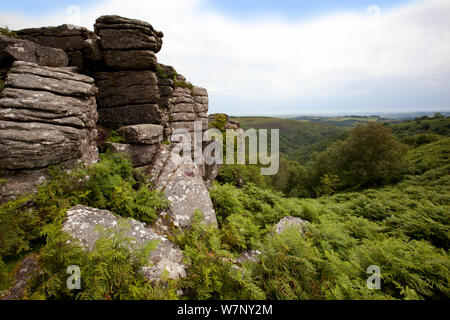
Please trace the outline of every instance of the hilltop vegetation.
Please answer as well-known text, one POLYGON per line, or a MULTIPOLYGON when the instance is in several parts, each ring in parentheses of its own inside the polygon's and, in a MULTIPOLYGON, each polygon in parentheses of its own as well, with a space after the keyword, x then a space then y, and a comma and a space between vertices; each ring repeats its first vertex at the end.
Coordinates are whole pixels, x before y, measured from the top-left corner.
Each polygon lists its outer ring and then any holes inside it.
POLYGON ((325 124, 346 128, 350 128, 355 126, 360 123, 378 122, 383 122, 383 118, 376 116, 366 116, 368 117, 352 115, 354 116, 331 117, 307 116, 294 117, 292 120, 305 121, 309 122, 325 124))
POLYGON ((239 118, 231 118, 239 123, 244 130, 251 128, 260 129, 280 129, 280 152, 281 152, 287 155, 294 153, 298 148, 310 145, 333 136, 342 130, 333 126, 318 123, 295 121, 297 120, 284 119, 265 117, 237 117, 239 118))

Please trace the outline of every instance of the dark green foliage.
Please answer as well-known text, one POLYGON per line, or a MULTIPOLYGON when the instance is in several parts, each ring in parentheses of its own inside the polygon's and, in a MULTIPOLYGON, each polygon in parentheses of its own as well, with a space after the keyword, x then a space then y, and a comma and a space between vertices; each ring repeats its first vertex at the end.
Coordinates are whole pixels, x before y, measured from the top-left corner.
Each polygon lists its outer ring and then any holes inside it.
POLYGON ((9 274, 7 266, 3 260, 2 259, 1 254, 0 256, 0 295, 1 297, 1 292, 9 287, 12 279, 11 278, 9 274))
POLYGON ((173 80, 175 88, 177 88, 177 87, 190 89, 192 91, 194 87, 191 83, 183 81, 179 81, 175 79, 173 80))
POLYGON ((122 155, 116 154, 102 154, 102 161, 88 168, 78 167, 74 169, 68 174, 58 168, 51 168, 52 180, 39 188, 35 202, 41 213, 45 213, 46 217, 53 219, 64 216, 65 210, 74 205, 81 204, 97 208, 109 210, 124 217, 130 217, 148 223, 154 222, 158 211, 167 207, 168 203, 160 193, 149 190, 150 186, 149 182, 145 181, 138 184, 134 177, 131 162, 122 155))
POLYGON ((155 248, 156 243, 152 243, 132 252, 128 249, 130 242, 121 232, 109 231, 103 231, 92 252, 88 252, 78 244, 71 241, 67 234, 63 233, 56 227, 52 227, 48 235, 48 242, 39 254, 39 263, 42 269, 42 274, 35 277, 29 286, 27 298, 32 299, 70 299, 93 300, 149 300, 176 299, 176 284, 172 281, 168 281, 168 285, 157 284, 152 285, 140 274, 139 270, 148 264, 147 257, 151 250, 155 248), (69 275, 66 273, 67 267, 73 265, 80 266, 81 275, 81 290, 68 290, 66 282, 69 275))
POLYGON ((13 31, 12 31, 6 26, 2 27, 0 27, 0 34, 4 36, 15 37, 17 36, 17 33, 13 31))
POLYGON ((135 180, 130 160, 119 154, 102 154, 102 161, 90 167, 77 166, 68 173, 57 167, 50 168, 51 179, 39 187, 36 195, 24 197, 0 206, 0 255, 7 256, 17 254, 30 248, 31 242, 41 238, 41 232, 43 227, 49 224, 62 221, 68 208, 80 204, 102 209, 106 209, 124 217, 130 217, 148 223, 153 222, 159 211, 167 207, 169 203, 161 193, 149 190, 150 186, 147 178, 143 177, 139 183, 135 180))
POLYGON ((310 161, 314 160, 316 154, 324 151, 331 146, 334 142, 339 141, 343 141, 349 137, 349 131, 344 131, 336 134, 330 137, 320 140, 320 141, 310 145, 303 146, 299 148, 291 153, 286 155, 290 160, 293 160, 305 165, 310 161))
POLYGON ((313 246, 312 242, 299 236, 298 232, 293 228, 284 232, 280 235, 276 235, 270 238, 263 248, 261 258, 261 263, 253 266, 254 268, 253 273, 256 278, 257 282, 266 293, 268 299, 295 300, 315 299, 320 297, 321 290, 320 273, 319 267, 322 262, 321 254, 318 249, 313 246))
POLYGON ((342 131, 342 129, 335 126, 312 122, 287 119, 282 119, 266 117, 239 117, 231 119, 240 123, 241 127, 245 130, 250 128, 259 129, 280 129, 280 151, 292 160, 296 160, 293 156, 299 148, 313 144, 325 139, 330 138, 342 131))
POLYGON ((2 92, 5 87, 5 81, 1 79, 0 80, 0 92, 2 92))
POLYGON ((98 133, 97 140, 97 146, 100 152, 104 153, 108 152, 108 147, 107 142, 114 143, 124 143, 125 139, 116 131, 105 128, 101 126, 97 126, 96 128, 98 133))
POLYGON ((225 131, 225 127, 227 123, 227 116, 224 114, 217 114, 214 116, 214 120, 210 121, 209 123, 209 127, 211 128, 215 128, 223 132, 225 131))
POLYGON ((21 197, 14 201, 9 202, 0 206, 0 256, 13 256, 30 249, 30 241, 39 237, 39 228, 43 226, 43 223, 37 213, 32 209, 27 206, 31 197, 21 197))
POLYGON ((422 298, 444 299, 450 297, 450 291, 448 274, 449 258, 448 254, 442 250, 438 250, 428 243, 424 241, 406 241, 402 239, 392 238, 368 241, 354 250, 351 258, 361 262, 359 263, 364 266, 376 265, 380 267, 382 271, 382 286, 384 294, 397 298, 402 298, 413 299, 422 298))
POLYGON ((224 299, 228 300, 243 299, 265 299, 265 295, 260 288, 256 286, 249 273, 242 269, 233 267, 233 259, 236 257, 231 253, 223 248, 222 243, 222 237, 220 231, 213 227, 201 223, 202 218, 202 214, 197 212, 195 216, 193 225, 189 231, 176 235, 176 242, 179 243, 185 255, 185 261, 189 266, 187 279, 182 279, 181 284, 188 299, 224 299))
POLYGON ((402 139, 402 142, 414 148, 420 147, 420 146, 434 142, 444 138, 444 136, 433 134, 417 134, 415 135, 409 136, 402 139))
POLYGON ((404 156, 406 152, 406 147, 399 142, 396 138, 392 136, 388 128, 378 123, 371 122, 364 126, 359 125, 351 131, 349 138, 341 142, 337 142, 325 152, 320 154, 316 159, 313 166, 321 180, 324 174, 331 174, 336 175, 343 181, 343 187, 364 186, 374 186, 379 185, 393 181, 398 178, 405 168, 404 156))
POLYGON ((163 79, 167 79, 168 77, 164 69, 164 68, 161 67, 161 65, 157 64, 156 74, 158 78, 163 79))
POLYGON ((391 125, 390 126, 392 129, 393 134, 400 138, 407 138, 419 134, 434 134, 448 136, 450 135, 450 117, 445 118, 439 115, 433 118, 423 117, 419 119, 412 121, 403 122, 399 124, 391 125))

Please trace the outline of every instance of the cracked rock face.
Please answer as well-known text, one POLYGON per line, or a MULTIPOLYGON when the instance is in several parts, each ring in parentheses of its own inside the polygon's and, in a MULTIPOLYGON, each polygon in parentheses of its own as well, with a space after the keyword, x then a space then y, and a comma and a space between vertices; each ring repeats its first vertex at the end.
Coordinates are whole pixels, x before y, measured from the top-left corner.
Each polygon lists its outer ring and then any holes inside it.
POLYGON ((36 184, 41 181, 47 167, 53 165, 59 165, 63 167, 69 167, 80 161, 86 164, 96 163, 98 157, 96 143, 97 132, 95 128, 97 117, 95 94, 96 89, 92 78, 74 73, 71 68, 54 68, 39 66, 32 63, 17 61, 12 65, 5 82, 7 87, 1 92, 0 99, 0 169, 2 176, 9 181, 6 185, 2 185, 0 191, 0 202, 11 198, 19 194, 32 192, 36 184), (35 181, 38 176, 40 181, 35 181))
POLYGON ((151 252, 149 256, 149 265, 141 269, 141 273, 150 281, 156 281, 161 280, 162 275, 166 270, 169 279, 175 279, 186 276, 186 266, 182 263, 183 255, 181 249, 163 236, 159 235, 153 230, 145 226, 144 223, 131 219, 124 219, 126 226, 124 227, 114 215, 110 211, 96 209, 84 206, 77 206, 68 210, 66 219, 63 224, 63 230, 80 242, 89 250, 93 250, 96 241, 100 238, 100 233, 96 230, 97 226, 101 226, 105 229, 112 229, 123 232, 125 237, 130 239, 131 250, 138 250, 141 246, 153 241, 159 241, 156 249, 151 252))
POLYGON ((151 174, 155 188, 163 192, 172 203, 168 210, 162 214, 157 223, 161 230, 170 234, 171 227, 182 228, 186 228, 191 225, 195 210, 199 210, 203 213, 205 223, 217 225, 216 215, 207 189, 203 181, 202 176, 198 168, 189 155, 181 157, 176 155, 171 152, 168 146, 162 145, 151 172, 151 174))

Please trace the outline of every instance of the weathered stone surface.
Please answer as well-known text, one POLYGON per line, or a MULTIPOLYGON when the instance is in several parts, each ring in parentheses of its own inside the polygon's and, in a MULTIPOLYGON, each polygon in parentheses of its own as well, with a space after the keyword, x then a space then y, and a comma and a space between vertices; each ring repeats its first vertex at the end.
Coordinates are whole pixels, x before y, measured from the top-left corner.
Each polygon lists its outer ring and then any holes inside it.
POLYGON ((258 250, 246 250, 248 251, 244 251, 236 260, 235 263, 242 266, 245 262, 256 263, 260 262, 259 261, 259 257, 261 254, 262 253, 258 250))
POLYGON ((118 50, 150 50, 154 52, 159 52, 160 48, 155 37, 144 33, 139 30, 133 29, 101 29, 98 34, 101 40, 101 47, 105 50, 111 49, 118 50))
POLYGON ((146 49, 151 50, 156 53, 161 50, 163 33, 155 30, 149 23, 134 19, 130 19, 117 16, 102 16, 96 20, 95 31, 101 38, 101 45, 103 49, 124 49, 128 50, 133 49, 146 49))
POLYGON ((184 129, 188 131, 189 132, 194 132, 195 127, 194 126, 194 122, 175 122, 171 124, 172 129, 175 130, 184 129))
POLYGON ((208 97, 208 93, 206 89, 199 87, 194 86, 193 90, 192 91, 192 96, 196 97, 199 96, 203 96, 208 97))
POLYGON ((212 187, 212 184, 213 182, 216 178, 218 174, 221 167, 221 165, 219 164, 213 164, 209 165, 205 163, 204 166, 203 177, 205 184, 206 185, 208 189, 212 187))
POLYGON ((186 155, 182 157, 176 155, 169 150, 168 146, 162 145, 160 149, 151 172, 154 186, 159 190, 164 192, 171 204, 170 208, 158 219, 157 225, 165 232, 170 232, 170 225, 181 228, 185 228, 191 225, 195 210, 200 210, 203 214, 206 223, 213 224, 217 224, 215 212, 207 189, 203 182, 201 175, 197 166, 192 160, 190 155, 186 155))
POLYGON ((171 108, 172 113, 194 113, 194 109, 192 104, 181 103, 179 104, 173 105, 171 108))
POLYGON ((196 120, 196 116, 195 113, 173 113, 172 116, 172 121, 175 122, 185 122, 194 121, 196 120))
POLYGON ((148 50, 104 50, 103 55, 105 62, 107 66, 113 69, 120 70, 141 70, 145 69, 149 70, 156 71, 157 63, 156 57, 152 51, 148 50))
POLYGON ((39 66, 35 64, 18 61, 13 63, 13 64, 7 76, 6 81, 7 86, 19 89, 23 89, 45 91, 66 96, 87 97, 94 96, 96 92, 96 88, 93 84, 93 79, 86 76, 79 75, 72 72, 71 68, 52 68, 39 66))
POLYGON ((154 162, 154 160, 158 151, 159 145, 130 144, 108 143, 107 146, 115 153, 120 153, 127 154, 131 159, 133 167, 139 167, 148 165, 154 162))
POLYGON ((88 164, 96 163, 98 156, 96 141, 97 133, 95 126, 97 118, 95 94, 96 90, 92 78, 73 73, 71 68, 56 68, 44 67, 31 63, 15 61, 6 79, 6 87, 0 95, 0 169, 2 176, 9 181, 1 187, 0 202, 23 193, 33 192, 36 185, 46 177, 46 167, 53 165, 58 165, 64 168, 69 168, 79 161, 88 164))
POLYGON ((84 46, 83 43, 86 39, 86 38, 82 33, 78 32, 79 29, 70 30, 66 25, 62 25, 64 26, 41 28, 20 30, 17 32, 19 37, 20 38, 32 41, 43 46, 45 46, 62 49, 66 51, 82 50, 84 46), (59 34, 57 30, 62 31, 59 34))
POLYGON ((67 126, 71 126, 77 128, 94 128, 96 123, 97 117, 96 104, 95 97, 85 98, 75 98, 57 95, 49 92, 10 88, 6 88, 1 92, 0 107, 0 120, 23 122, 37 122, 67 126))
POLYGON ((126 143, 135 144, 142 144, 149 145, 158 144, 162 142, 163 132, 164 127, 159 125, 145 124, 137 125, 123 127, 118 130, 119 134, 123 136, 126 143))
POLYGON ((19 264, 18 268, 14 276, 14 282, 13 286, 9 289, 7 291, 1 299, 4 300, 18 300, 23 299, 25 293, 25 289, 32 277, 39 273, 39 269, 38 260, 35 255, 29 255, 22 260, 19 264))
POLYGON ((41 46, 33 42, 0 35, 0 59, 2 66, 6 60, 12 62, 16 60, 34 63, 42 66, 57 67, 66 67, 68 64, 68 59, 67 54, 63 51, 64 50, 41 46))
POLYGON ((305 236, 305 234, 310 223, 309 222, 297 217, 285 217, 278 222, 275 227, 275 233, 280 234, 290 227, 296 227, 301 235, 301 236, 305 236))
POLYGON ((149 254, 149 265, 140 270, 143 275, 150 281, 159 281, 166 270, 168 274, 168 278, 175 279, 186 276, 186 267, 182 262, 183 254, 179 247, 175 245, 166 238, 160 235, 140 222, 132 219, 123 219, 125 225, 121 224, 118 218, 108 211, 91 208, 84 206, 77 206, 68 210, 66 219, 63 223, 63 230, 73 237, 75 240, 79 241, 89 250, 93 250, 96 241, 100 238, 100 234, 96 231, 96 227, 100 226, 107 230, 116 230, 124 233, 124 237, 131 239, 128 248, 132 251, 137 250, 144 245, 154 241, 158 242, 157 248, 149 254))
POLYGON ((42 168, 68 161, 76 161, 84 157, 91 158, 91 155, 96 155, 95 137, 96 133, 88 129, 78 129, 68 126, 53 125, 36 122, 24 123, 8 121, 0 121, 0 168, 12 170, 42 168))
POLYGON ((19 170, 6 170, 0 169, 0 176, 8 182, 0 185, 0 203, 7 202, 13 200, 20 195, 33 193, 38 185, 42 184, 45 180, 49 178, 49 174, 47 169, 19 170))
POLYGON ((123 106, 137 104, 157 104, 159 99, 158 80, 154 72, 145 70, 147 71, 122 71, 110 73, 104 72, 95 74, 96 84, 98 88, 98 98, 99 108, 103 108, 119 106, 123 106))
POLYGON ((116 129, 123 126, 139 124, 146 123, 158 124, 162 122, 162 117, 161 113, 157 104, 143 104, 139 105, 132 105, 120 107, 108 108, 103 108, 98 110, 100 122, 103 126, 110 128, 116 129))
POLYGON ((86 59, 90 61, 97 62, 102 60, 102 53, 100 47, 100 39, 97 35, 92 35, 92 38, 86 39, 83 44, 84 44, 84 56, 86 59))

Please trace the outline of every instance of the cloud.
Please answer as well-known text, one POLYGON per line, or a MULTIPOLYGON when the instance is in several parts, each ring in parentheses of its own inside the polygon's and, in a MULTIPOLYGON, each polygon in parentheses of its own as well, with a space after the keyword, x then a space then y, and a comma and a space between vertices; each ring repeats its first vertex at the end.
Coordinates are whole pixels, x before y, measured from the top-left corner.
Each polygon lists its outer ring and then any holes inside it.
MULTIPOLYGON (((265 113, 337 111, 379 111, 396 109, 449 108, 450 60, 450 2, 446 0, 430 0, 418 1, 387 10, 371 7, 365 12, 339 12, 304 21, 294 21, 268 15, 238 20, 207 8, 203 0, 126 0, 107 0, 88 7, 82 7, 79 18, 80 24, 91 29, 97 17, 106 14, 117 14, 147 21, 165 34, 163 49, 158 55, 159 61, 173 66, 195 84, 206 87, 210 91, 212 112, 249 113, 265 113)), ((7 13, 0 13, 2 23, 16 28, 67 23, 73 17, 64 12, 56 12, 43 16, 30 17, 7 13)))

